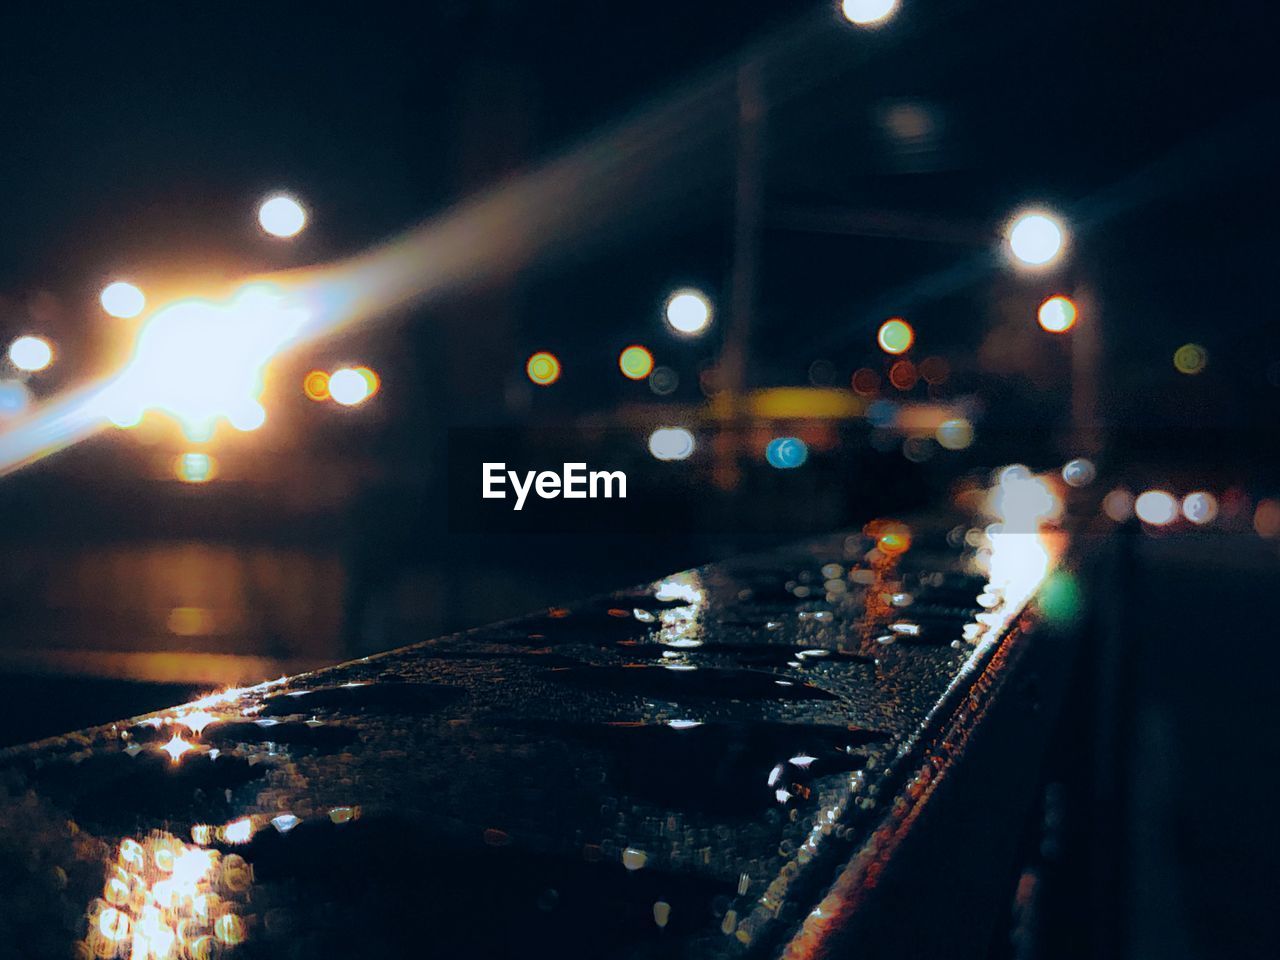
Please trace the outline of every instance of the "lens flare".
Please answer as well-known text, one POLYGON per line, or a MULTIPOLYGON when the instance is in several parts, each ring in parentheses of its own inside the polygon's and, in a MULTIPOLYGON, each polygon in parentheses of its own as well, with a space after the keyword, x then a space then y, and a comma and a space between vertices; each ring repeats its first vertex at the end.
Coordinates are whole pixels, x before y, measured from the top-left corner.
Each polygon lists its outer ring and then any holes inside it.
POLYGON ((337 370, 329 377, 328 386, 331 398, 341 406, 356 406, 367 400, 372 395, 369 379, 357 368, 342 368, 337 370))
POLYGON ((122 281, 117 281, 105 286, 100 295, 100 302, 103 309, 110 316, 121 319, 130 319, 142 313, 146 304, 146 298, 142 291, 134 284, 122 281))
POLYGON ((913 344, 915 335, 912 326, 901 318, 891 318, 883 323, 878 330, 877 341, 881 349, 892 355, 898 355, 906 352, 913 344))
POLYGON ((685 336, 696 336, 706 331, 711 321, 711 305, 709 299, 700 291, 693 289, 685 289, 674 292, 667 301, 665 308, 666 321, 673 331, 685 336))
POLYGON ((650 351, 641 345, 631 345, 624 349, 619 356, 619 367, 624 376, 632 380, 642 380, 649 376, 654 368, 654 359, 650 351))
POLYGON ((1046 331, 1052 333, 1065 333, 1073 327, 1077 318, 1077 308, 1071 299, 1065 296, 1054 296, 1045 300, 1041 305, 1038 312, 1038 323, 1046 331))
POLYGON ((561 366, 557 357, 552 353, 545 351, 539 351, 530 356, 526 364, 526 373, 531 382, 540 386, 549 386, 557 381, 561 374, 561 366))
POLYGON ((11 344, 8 351, 9 360, 17 369, 26 372, 38 372, 50 366, 54 357, 52 345, 46 338, 33 335, 23 335, 15 339, 11 344))
POLYGON ((312 370, 305 377, 303 383, 304 394, 311 400, 317 402, 322 402, 330 399, 329 381, 330 377, 327 372, 319 370, 312 370))
POLYGON ((279 238, 286 239, 297 235, 305 227, 307 220, 306 211, 294 197, 280 193, 267 199, 259 207, 258 220, 261 227, 267 234, 279 238))

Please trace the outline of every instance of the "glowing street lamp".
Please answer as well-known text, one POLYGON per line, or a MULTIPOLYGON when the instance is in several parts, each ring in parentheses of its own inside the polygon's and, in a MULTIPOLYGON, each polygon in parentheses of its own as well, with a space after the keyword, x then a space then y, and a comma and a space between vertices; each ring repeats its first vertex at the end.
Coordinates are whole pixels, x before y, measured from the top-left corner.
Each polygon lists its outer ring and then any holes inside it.
POLYGON ((844 16, 849 22, 862 26, 877 26, 886 22, 894 16, 899 6, 899 0, 842 0, 841 9, 844 16))
POLYGON ((261 228, 269 235, 280 238, 290 238, 297 235, 305 227, 307 220, 307 213, 298 200, 286 194, 277 194, 265 200, 259 207, 258 218, 261 228))
POLYGON ((105 286, 100 295, 100 302, 105 312, 110 316, 121 319, 129 319, 137 316, 145 309, 146 299, 142 291, 134 284, 122 281, 117 281, 105 286))
POLYGON ((1060 258, 1066 242, 1066 230, 1061 220, 1051 213, 1040 210, 1028 210, 1020 213, 1013 218, 1006 232, 1006 239, 1011 255, 1018 264, 1032 268, 1047 268, 1060 258))

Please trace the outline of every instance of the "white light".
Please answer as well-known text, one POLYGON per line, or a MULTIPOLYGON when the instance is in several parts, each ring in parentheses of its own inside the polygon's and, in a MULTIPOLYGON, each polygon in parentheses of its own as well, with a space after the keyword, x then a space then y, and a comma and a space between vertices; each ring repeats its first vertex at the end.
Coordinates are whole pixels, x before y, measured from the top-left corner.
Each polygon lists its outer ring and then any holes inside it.
POLYGON ((695 336, 705 331, 711 321, 711 306, 707 297, 698 290, 687 289, 674 292, 666 303, 665 314, 667 322, 675 332, 688 336, 695 336))
POLYGON ((112 317, 127 319, 138 316, 145 308, 146 298, 142 291, 135 285, 121 280, 110 284, 103 289, 100 295, 100 302, 105 312, 112 317))
POLYGON ((345 368, 335 371, 329 378, 329 389, 330 395, 335 402, 345 406, 354 406, 362 402, 369 397, 371 391, 368 380, 357 370, 350 368, 345 368))
POLYGON ((1173 522, 1179 514, 1179 505, 1177 500, 1168 492, 1161 490, 1148 490, 1137 497, 1133 509, 1140 520, 1154 526, 1162 526, 1173 522))
POLYGON ((1212 522, 1218 514, 1218 503, 1213 494, 1203 491, 1197 491, 1187 495, 1182 502, 1182 512, 1184 517, 1193 524, 1202 525, 1212 522))
POLYGON ((667 427, 654 430, 649 439, 648 446, 650 453, 657 459, 663 461, 677 461, 687 459, 695 450, 695 439, 690 431, 681 427, 667 427))
POLYGON ((846 19, 853 23, 864 26, 877 25, 889 19, 896 12, 899 5, 899 0, 843 0, 841 8, 846 19))
POLYGON ((1096 466, 1086 458, 1075 458, 1065 464, 1061 472, 1063 479, 1069 486, 1076 487, 1086 486, 1096 478, 1096 466))
POLYGON ((262 203, 258 212, 259 223, 265 232, 275 237, 288 238, 297 235, 305 226, 307 219, 306 211, 297 200, 290 196, 281 194, 271 197, 262 203))
POLYGON ((11 362, 17 369, 28 372, 43 370, 50 365, 53 359, 53 352, 51 343, 42 337, 31 335, 24 335, 15 339, 9 347, 8 356, 11 362))
POLYGON ((1065 235, 1063 226, 1057 218, 1045 212, 1026 212, 1017 216, 1010 226, 1007 237, 1008 243, 1013 256, 1024 265, 1035 267, 1047 266, 1059 257, 1063 248, 1065 235))

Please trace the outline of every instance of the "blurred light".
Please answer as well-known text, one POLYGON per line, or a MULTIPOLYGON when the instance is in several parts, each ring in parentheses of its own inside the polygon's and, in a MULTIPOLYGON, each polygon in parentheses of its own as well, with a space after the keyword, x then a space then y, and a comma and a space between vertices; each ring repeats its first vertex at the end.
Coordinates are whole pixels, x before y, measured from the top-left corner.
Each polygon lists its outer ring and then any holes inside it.
POLYGON ((368 390, 365 400, 377 394, 380 389, 381 381, 379 376, 374 370, 367 366, 360 366, 353 369, 365 380, 368 390))
POLYGON ((1083 487, 1092 482, 1096 477, 1096 467, 1091 461, 1085 458, 1075 458, 1066 463, 1063 467, 1061 472, 1064 482, 1073 487, 1083 487))
POLYGON ((1065 333, 1073 327, 1077 318, 1077 310, 1073 301, 1065 296, 1054 296, 1045 300, 1041 305, 1038 312, 1038 323, 1046 331, 1052 333, 1065 333))
POLYGON ((1122 488, 1116 488, 1111 491, 1103 498, 1102 505, 1103 512, 1108 518, 1117 523, 1122 523, 1126 521, 1133 515, 1134 505, 1134 496, 1129 490, 1122 488))
POLYGON ((260 402, 250 402, 238 406, 228 413, 228 420, 235 429, 242 432, 249 432, 259 429, 266 421, 266 411, 260 402))
POLYGON ((1182 500, 1182 515, 1193 524, 1200 525, 1211 523, 1218 516, 1218 501, 1211 493, 1204 491, 1198 491, 1187 494, 1182 500))
POLYGON ((1259 536, 1270 539, 1280 537, 1280 501, 1268 498, 1260 500, 1255 510, 1253 522, 1255 531, 1259 536))
POLYGON ((648 349, 640 345, 632 345, 625 348, 619 356, 619 367, 624 376, 632 380, 642 380, 649 376, 654 368, 654 358, 648 349))
POLYGON ((1013 464, 998 471, 996 484, 988 493, 987 513, 1002 519, 1002 532, 1006 534, 1037 533, 1042 523, 1055 521, 1061 516, 1062 502, 1045 480, 1033 474, 1024 464, 1013 464))
POLYGON ((1082 592, 1078 581, 1073 574, 1065 570, 1057 570, 1048 576, 1037 597, 1036 603, 1051 625, 1058 626, 1071 624, 1077 620, 1083 607, 1082 592))
POLYGON ((1176 369, 1181 373, 1188 375, 1197 375, 1205 369, 1208 359, 1207 351, 1200 344, 1188 343, 1178 348, 1174 355, 1173 362, 1176 369))
POLYGON ((836 370, 834 364, 824 359, 818 359, 811 363, 808 372, 808 379, 810 384, 816 387, 828 387, 834 384, 836 379, 836 370))
POLYGON ((869 368, 861 368, 852 375, 851 385, 854 392, 862 396, 871 396, 877 392, 880 381, 880 375, 869 368))
POLYGON ((914 388, 918 381, 918 375, 915 366, 910 360, 902 359, 893 364, 889 373, 889 380, 896 389, 903 391, 908 391, 914 388))
POLYGON ((902 453, 905 459, 913 463, 924 463, 934 455, 934 441, 927 437, 908 437, 902 443, 902 453))
POLYGON ((1148 490, 1138 496, 1134 503, 1134 510, 1139 519, 1148 524, 1155 526, 1162 526, 1173 522, 1179 514, 1179 505, 1177 500, 1168 492, 1161 490, 1148 490))
POLYGON ((941 446, 948 450, 959 450, 967 448, 972 444, 974 436, 973 424, 966 418, 948 419, 939 425, 936 432, 936 439, 941 446))
POLYGON ((770 441, 766 448, 766 460, 772 466, 779 469, 791 469, 800 467, 806 462, 808 455, 807 445, 801 439, 794 437, 778 437, 770 441))
POLYGON ((552 353, 545 351, 539 351, 530 356, 526 365, 526 372, 529 379, 535 384, 542 386, 548 386, 554 383, 559 379, 561 372, 561 366, 557 357, 552 353))
POLYGON ((330 395, 334 401, 343 406, 356 406, 371 397, 370 381, 356 368, 341 368, 330 375, 328 384, 330 395))
POLYGON ((942 357, 932 356, 924 359, 919 366, 919 374, 931 385, 936 385, 944 382, 949 378, 950 370, 948 362, 942 357))
POLYGON ((904 354, 914 343, 914 331, 910 324, 900 318, 891 318, 883 323, 879 329, 877 336, 878 343, 882 350, 892 355, 904 354))
POLYGON ((679 382, 678 374, 673 369, 663 366, 659 366, 654 368, 648 379, 649 388, 655 395, 662 396, 670 395, 677 389, 679 382))
POLYGON ((846 19, 852 23, 862 26, 872 26, 881 24, 891 18, 897 11, 899 4, 899 0, 842 0, 841 9, 846 19))
POLYGON ((306 211, 296 199, 287 195, 281 194, 270 197, 259 206, 258 219, 263 230, 270 235, 281 238, 289 238, 298 234, 305 226, 307 219, 306 211))
POLYGON ((660 461, 678 461, 687 459, 695 450, 695 437, 688 429, 681 427, 663 427, 654 430, 649 437, 648 448, 651 454, 660 461))
POLYGON ((0 420, 19 415, 25 411, 30 401, 30 393, 25 384, 17 380, 0 380, 0 420))
POLYGON ((675 291, 667 301, 665 308, 666 321, 673 330, 682 335, 693 336, 703 333, 711 322, 711 304, 707 297, 699 291, 692 288, 675 291))
POLYGON ((322 402, 330 398, 329 381, 330 377, 327 372, 319 370, 313 370, 305 376, 303 383, 303 389, 306 396, 313 401, 322 402))
POLYGON ((174 467, 175 474, 182 482, 196 484, 208 482, 213 479, 216 474, 216 461, 208 454, 197 452, 189 452, 181 455, 176 459, 174 467))
POLYGON ((103 289, 100 295, 100 302, 105 312, 112 317, 127 319, 138 316, 145 308, 146 300, 142 291, 135 285, 121 280, 110 284, 103 289))
POLYGON ((177 763, 184 754, 192 749, 194 745, 184 740, 179 735, 174 734, 172 738, 160 749, 169 755, 173 763, 177 763))
POLYGON ((24 335, 15 339, 9 347, 8 356, 13 366, 22 371, 33 372, 45 369, 53 362, 53 351, 51 343, 43 337, 32 335, 24 335))
POLYGON ((1064 228, 1056 217, 1041 211, 1027 211, 1016 216, 1009 227, 1007 239, 1011 253, 1022 264, 1034 267, 1047 266, 1059 257, 1064 245, 1064 228))

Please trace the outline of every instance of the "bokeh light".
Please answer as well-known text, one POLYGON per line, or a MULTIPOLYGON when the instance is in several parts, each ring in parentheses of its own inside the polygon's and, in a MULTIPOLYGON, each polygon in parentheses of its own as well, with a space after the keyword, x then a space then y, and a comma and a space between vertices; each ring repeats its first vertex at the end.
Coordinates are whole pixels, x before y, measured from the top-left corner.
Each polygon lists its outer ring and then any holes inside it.
POLYGON ((17 369, 27 372, 35 372, 45 369, 53 362, 53 345, 45 338, 33 335, 23 335, 15 339, 11 344, 8 351, 9 360, 17 369))
POLYGON ((330 399, 329 381, 330 377, 327 372, 320 370, 312 370, 303 378, 303 393, 314 402, 322 402, 330 399))
POLYGON ((852 375, 851 384, 853 391, 861 396, 874 396, 878 390, 880 382, 880 375, 875 371, 868 368, 860 368, 852 375))
POLYGON ((1088 485, 1096 478, 1096 467, 1088 458, 1076 458, 1067 462, 1063 467, 1061 473, 1063 479, 1069 486, 1078 488, 1088 485))
POLYGON ((529 379, 535 384, 542 386, 548 386, 555 383, 561 375, 561 365, 555 354, 547 351, 539 351, 531 355, 526 364, 526 372, 529 379))
POLYGON ((7 418, 18 416, 26 410, 30 402, 30 393, 25 384, 18 380, 0 380, 0 420, 7 418))
POLYGON ((922 378, 930 385, 937 385, 945 382, 950 374, 950 366, 946 359, 938 356, 931 356, 924 359, 919 366, 919 372, 922 378))
POLYGON ((1038 312, 1038 323, 1046 331, 1052 333, 1065 333, 1073 327, 1077 318, 1077 308, 1073 301, 1065 296, 1058 295, 1046 299, 1041 305, 1038 312))
POLYGON ((622 350, 619 356, 619 367, 623 375, 629 379, 638 381, 647 378, 654 369, 654 358, 650 351, 641 345, 631 345, 622 350))
POLYGON ((1133 494, 1125 488, 1115 488, 1107 493, 1102 502, 1103 513, 1114 522, 1122 523, 1130 519, 1133 515, 1135 502, 1133 494))
POLYGON ((260 205, 258 213, 259 224, 267 234, 280 238, 289 238, 297 235, 307 223, 307 213, 297 199, 285 194, 278 194, 267 199, 260 205))
POLYGON ((677 333, 687 336, 695 336, 705 332, 711 321, 711 302, 701 291, 689 288, 676 291, 668 299, 665 306, 666 323, 677 333))
POLYGON ((135 285, 122 281, 117 281, 105 286, 100 295, 100 303, 106 313, 111 316, 122 319, 129 319, 137 316, 145 309, 146 299, 142 291, 135 285))
POLYGON ((1186 495, 1183 499, 1181 507, 1183 516, 1190 522, 1197 525, 1205 525, 1210 523, 1217 517, 1219 509, 1217 499, 1213 494, 1206 491, 1196 491, 1186 495))
POLYGON ((342 368, 330 374, 328 386, 331 398, 341 406, 355 406, 367 400, 372 394, 369 380, 358 368, 342 368))
POLYGON ((675 370, 665 366, 659 366, 654 368, 648 379, 649 388, 655 395, 666 396, 675 392, 679 384, 679 377, 675 370))
POLYGON ((365 399, 370 398, 377 394, 380 389, 381 384, 381 380, 378 374, 371 368, 367 366, 359 366, 354 368, 357 373, 365 380, 368 390, 365 399))
POLYGON ((895 14, 899 6, 899 0, 842 0, 841 9, 844 16, 849 22, 862 26, 871 26, 878 25, 887 21, 895 14))
POLYGON ((802 466, 808 458, 808 448, 804 441, 796 437, 778 437, 771 440, 768 444, 765 451, 767 463, 778 469, 793 469, 802 466))
POLYGON ((903 359, 894 363, 889 372, 890 383, 900 391, 909 391, 915 387, 918 381, 918 375, 915 365, 909 360, 903 359))
POLYGON ((1013 256, 1019 263, 1031 267, 1046 267, 1059 258, 1065 244, 1065 233, 1062 223, 1055 216, 1043 211, 1027 211, 1017 215, 1011 222, 1007 235, 1008 246, 1013 256))
POLYGON ((953 418, 945 421, 938 426, 935 435, 938 443, 945 449, 954 451, 965 449, 972 444, 974 437, 974 431, 972 423, 967 418, 953 418))
POLYGON ((891 318, 883 323, 878 330, 877 341, 881 349, 892 355, 898 355, 906 352, 913 344, 915 335, 912 326, 901 318, 891 318))
POLYGON ((1178 348, 1175 352, 1173 360, 1174 365, 1178 372, 1188 375, 1196 375, 1202 372, 1208 364, 1208 353, 1201 345, 1193 343, 1187 343, 1178 348))
POLYGON ((1270 539, 1280 538, 1280 500, 1265 498, 1258 502, 1254 512, 1253 523, 1255 531, 1259 536, 1270 539))
POLYGON ((217 466, 215 459, 208 454, 201 452, 190 452, 180 455, 174 462, 174 472, 178 479, 185 483, 196 484, 209 482, 216 476, 217 466))
POLYGON ((663 427, 653 430, 648 441, 648 449, 655 458, 661 461, 678 461, 688 459, 695 450, 696 444, 694 436, 688 429, 681 427, 663 427))
POLYGON ((1166 491, 1157 489, 1143 492, 1134 502, 1134 511, 1140 520, 1154 526, 1163 526, 1171 523, 1179 516, 1179 503, 1173 495, 1166 491))

